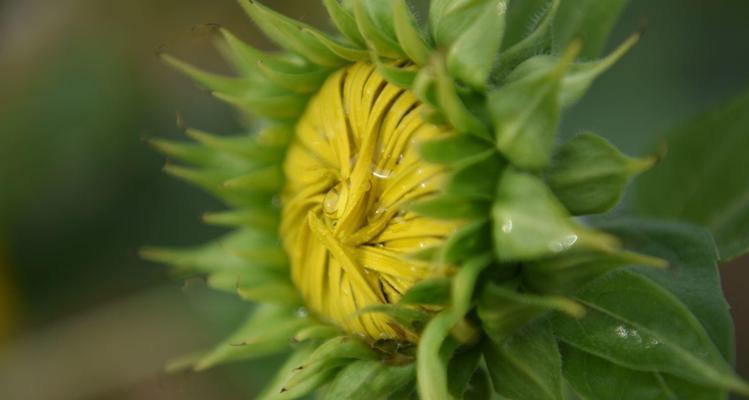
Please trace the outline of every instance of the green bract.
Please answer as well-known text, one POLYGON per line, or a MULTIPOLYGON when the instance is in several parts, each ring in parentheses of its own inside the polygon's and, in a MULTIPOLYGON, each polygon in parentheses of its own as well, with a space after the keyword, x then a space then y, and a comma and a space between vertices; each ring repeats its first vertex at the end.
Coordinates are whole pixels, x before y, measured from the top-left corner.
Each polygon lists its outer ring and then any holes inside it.
MULTIPOLYGON (((239 1, 258 27, 284 50, 272 53, 259 51, 221 29, 221 50, 238 75, 231 78, 208 73, 165 55, 163 59, 253 120, 252 133, 227 137, 187 130, 196 143, 153 142, 160 150, 190 167, 169 165, 165 171, 204 188, 224 201, 230 211, 205 215, 205 222, 235 229, 212 243, 189 249, 144 249, 143 256, 172 265, 184 273, 207 275, 209 285, 259 303, 234 334, 210 351, 174 362, 173 368, 205 369, 220 363, 280 352, 292 353, 261 398, 290 400, 318 390, 325 399, 391 398, 476 399, 498 396, 515 400, 598 399, 698 399, 724 396, 727 390, 749 395, 749 386, 732 372, 732 328, 716 273, 717 256, 710 235, 692 226, 655 224, 638 221, 610 221, 593 225, 577 216, 605 213, 617 203, 629 178, 655 164, 653 158, 637 159, 624 156, 602 138, 588 132, 559 145, 557 135, 561 113, 583 95, 594 79, 621 57, 639 39, 636 33, 606 58, 595 60, 625 0, 433 0, 425 10, 403 0, 323 0, 338 33, 330 34, 286 17, 252 0, 239 1), (423 119, 451 133, 420 145, 423 161, 445 166, 450 175, 437 195, 408 205, 408 211, 431 218, 461 221, 460 227, 440 246, 406 256, 430 263, 436 275, 416 283, 399 302, 365 307, 359 313, 383 313, 419 339, 411 344, 360 340, 310 313, 290 278, 289 263, 278 236, 280 217, 279 195, 285 179, 281 166, 298 121, 310 99, 331 74, 356 62, 370 63, 390 83, 413 93, 424 108, 423 119)), ((736 245, 727 244, 733 256, 736 245)))

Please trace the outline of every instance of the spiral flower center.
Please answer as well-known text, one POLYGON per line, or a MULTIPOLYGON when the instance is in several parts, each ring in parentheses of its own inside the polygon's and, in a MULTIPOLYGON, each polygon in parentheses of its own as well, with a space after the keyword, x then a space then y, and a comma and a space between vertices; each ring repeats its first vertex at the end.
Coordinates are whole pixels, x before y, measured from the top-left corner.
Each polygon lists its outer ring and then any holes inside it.
POLYGON ((406 258, 410 254, 424 248, 441 244, 454 229, 454 223, 425 218, 406 210, 407 203, 438 192, 445 174, 444 167, 425 163, 416 151, 419 142, 445 135, 444 129, 425 122, 421 116, 422 107, 412 93, 387 83, 371 64, 359 63, 331 75, 311 101, 296 127, 295 139, 288 152, 284 167, 286 182, 282 197, 282 239, 291 261, 292 278, 311 311, 348 331, 372 339, 414 340, 413 334, 405 331, 383 314, 359 313, 370 305, 396 303, 413 284, 430 274, 429 264, 406 258))

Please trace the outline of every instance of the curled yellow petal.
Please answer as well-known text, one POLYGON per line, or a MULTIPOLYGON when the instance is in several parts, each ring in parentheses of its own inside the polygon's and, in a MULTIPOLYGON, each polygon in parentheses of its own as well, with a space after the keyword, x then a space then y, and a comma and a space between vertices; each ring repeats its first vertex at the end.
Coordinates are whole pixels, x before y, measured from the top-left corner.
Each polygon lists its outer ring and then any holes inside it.
POLYGON ((372 340, 388 339, 414 341, 413 333, 406 332, 385 315, 357 312, 368 306, 395 303, 413 284, 431 274, 430 265, 405 256, 427 247, 440 245, 455 228, 455 223, 429 219, 407 211, 406 206, 411 202, 434 194, 439 190, 446 175, 445 167, 425 163, 417 152, 418 143, 448 134, 444 128, 427 123, 422 118, 422 106, 411 92, 388 83, 371 64, 358 63, 332 74, 311 101, 296 127, 295 135, 284 164, 285 186, 282 196, 281 236, 291 261, 292 279, 311 310, 320 317, 328 320, 347 331, 372 340))

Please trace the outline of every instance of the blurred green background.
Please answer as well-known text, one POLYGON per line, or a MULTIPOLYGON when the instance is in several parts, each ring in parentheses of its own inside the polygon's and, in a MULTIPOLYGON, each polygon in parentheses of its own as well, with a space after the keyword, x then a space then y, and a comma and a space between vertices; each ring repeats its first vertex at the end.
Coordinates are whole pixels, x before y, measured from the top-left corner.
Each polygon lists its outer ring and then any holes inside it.
MULTIPOLYGON (((254 392, 273 370, 274 359, 221 368, 207 373, 167 375, 162 372, 165 360, 214 342, 248 309, 232 297, 213 293, 199 280, 175 283, 165 268, 138 259, 139 246, 196 244, 221 232, 198 223, 202 212, 220 209, 218 203, 197 190, 160 173, 165 160, 142 142, 145 137, 181 137, 176 115, 182 115, 186 124, 208 131, 230 133, 240 128, 233 112, 160 62, 156 54, 164 50, 216 71, 225 70, 211 44, 213 24, 223 25, 259 47, 269 47, 234 1, 168 0, 99 1, 89 0, 0 0, 0 399, 238 399, 254 392)), ((745 0, 633 0, 612 37, 612 45, 646 25, 648 31, 639 45, 604 77, 564 120, 563 136, 589 129, 607 137, 632 155, 652 152, 669 129, 743 91, 749 84, 749 2, 745 0)), ((749 377, 749 294, 742 283, 749 282, 749 261, 746 257, 723 267, 724 286, 737 323, 739 369, 742 376, 749 377)), ((307 0, 266 0, 270 6, 314 25, 327 26, 321 4, 307 0)))

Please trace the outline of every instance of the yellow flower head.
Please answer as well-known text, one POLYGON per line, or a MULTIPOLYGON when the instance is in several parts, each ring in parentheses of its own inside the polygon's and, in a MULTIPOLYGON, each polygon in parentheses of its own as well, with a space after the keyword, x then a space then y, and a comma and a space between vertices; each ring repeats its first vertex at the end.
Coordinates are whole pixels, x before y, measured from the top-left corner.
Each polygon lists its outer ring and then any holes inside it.
POLYGON ((408 211, 407 204, 439 191, 445 172, 444 166, 423 163, 417 151, 418 143, 444 135, 444 129, 426 122, 422 118, 422 106, 411 92, 388 83, 371 64, 359 63, 332 74, 312 100, 296 127, 296 136, 288 152, 284 166, 287 179, 282 198, 283 203, 281 236, 290 258, 293 281, 312 310, 348 331, 373 339, 408 339, 413 337, 383 314, 359 313, 365 307, 377 304, 396 303, 413 284, 429 274, 430 264, 405 258, 408 254, 424 248, 439 245, 454 230, 455 224, 423 217, 408 211))

